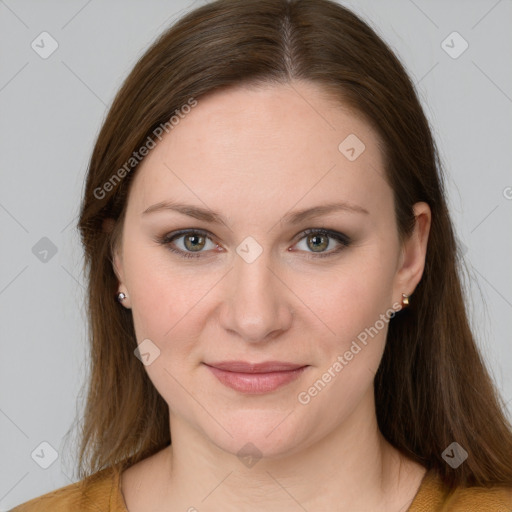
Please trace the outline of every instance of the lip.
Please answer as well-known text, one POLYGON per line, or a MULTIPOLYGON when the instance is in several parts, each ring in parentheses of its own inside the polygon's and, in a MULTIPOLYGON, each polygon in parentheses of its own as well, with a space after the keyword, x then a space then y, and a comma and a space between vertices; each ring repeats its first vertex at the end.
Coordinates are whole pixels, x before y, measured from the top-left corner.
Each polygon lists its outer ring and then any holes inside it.
POLYGON ((247 373, 262 373, 277 372, 293 370, 306 366, 306 365, 277 361, 270 361, 259 363, 251 363, 239 360, 234 361, 225 361, 210 363, 204 363, 211 367, 232 372, 247 373))
POLYGON ((226 361, 216 363, 204 364, 221 383, 239 392, 250 394, 259 394, 273 391, 297 379, 300 375, 308 366, 282 362, 272 361, 261 363, 249 363, 242 361, 226 361))

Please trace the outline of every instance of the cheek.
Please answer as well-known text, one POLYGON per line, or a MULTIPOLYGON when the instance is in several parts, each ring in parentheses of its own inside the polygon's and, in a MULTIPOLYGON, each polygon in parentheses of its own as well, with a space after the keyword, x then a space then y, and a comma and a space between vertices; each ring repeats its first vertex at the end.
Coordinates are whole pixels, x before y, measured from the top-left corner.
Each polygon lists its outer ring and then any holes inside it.
POLYGON ((341 291, 332 297, 339 305, 330 309, 331 315, 326 317, 326 322, 336 334, 318 337, 319 351, 322 355, 322 364, 312 372, 310 377, 299 391, 297 400, 306 420, 312 422, 316 418, 322 418, 323 428, 333 428, 347 419, 363 400, 373 392, 373 382, 383 355, 390 318, 393 311, 390 307, 389 290, 384 287, 360 283, 360 279, 344 280, 346 285, 345 292, 341 291))
MULTIPOLYGON (((342 265, 330 274, 327 279, 316 280, 322 287, 309 287, 307 303, 310 308, 323 322, 326 327, 325 332, 327 336, 322 337, 328 346, 334 347, 338 351, 345 351, 354 339, 377 324, 377 331, 385 330, 381 321, 382 315, 391 314, 393 288, 393 266, 384 262, 386 255, 375 247, 369 249, 356 258, 347 259, 346 265, 342 265)), ((306 290, 306 281, 302 289, 306 290)), ((364 334, 360 337, 364 339, 364 334)))
POLYGON ((144 338, 154 339, 159 344, 167 335, 172 337, 172 333, 182 325, 189 322, 188 315, 206 292, 214 283, 213 277, 206 276, 199 278, 194 278, 192 266, 183 272, 173 261, 171 255, 166 252, 164 248, 152 246, 144 246, 144 242, 126 244, 124 264, 126 279, 126 284, 129 291, 132 310, 137 337, 139 341, 144 338))
POLYGON ((317 339, 319 353, 323 354, 322 363, 313 373, 298 400, 306 409, 307 414, 313 417, 324 414, 326 408, 331 411, 326 419, 336 424, 357 407, 364 395, 370 391, 383 354, 389 323, 392 319, 392 297, 393 265, 386 263, 391 261, 391 255, 386 253, 386 249, 375 245, 366 248, 357 259, 352 260, 332 274, 323 291, 318 290, 310 296, 310 307, 329 328, 324 330, 325 334, 317 339), (340 405, 332 409, 332 403, 340 405))
POLYGON ((125 267, 136 337, 139 344, 148 338, 155 345, 158 355, 145 369, 155 388, 168 404, 178 408, 186 408, 190 398, 179 383, 185 383, 193 367, 186 365, 187 360, 198 360, 200 353, 195 357, 204 321, 204 312, 201 313, 201 299, 214 284, 214 278, 206 276, 199 278, 180 270, 163 250, 152 248, 141 250, 139 245, 134 244, 126 250, 125 267))

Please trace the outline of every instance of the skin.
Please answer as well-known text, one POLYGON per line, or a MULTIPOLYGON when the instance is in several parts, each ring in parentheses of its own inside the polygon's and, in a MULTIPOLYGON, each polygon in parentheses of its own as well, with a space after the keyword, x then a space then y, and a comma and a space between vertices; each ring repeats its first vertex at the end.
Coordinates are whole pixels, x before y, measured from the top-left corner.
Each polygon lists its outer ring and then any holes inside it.
MULTIPOLYGON (((129 511, 258 511, 336 510, 343 511, 405 511, 411 503, 426 469, 400 455, 382 436, 376 422, 373 382, 386 343, 387 323, 306 406, 297 400, 298 393, 308 390, 350 346, 354 339, 407 294, 412 294, 422 276, 431 217, 427 203, 415 204, 416 227, 404 246, 399 245, 392 191, 385 180, 378 136, 364 120, 330 98, 317 84, 297 81, 287 85, 267 85, 256 88, 236 87, 200 98, 196 107, 153 149, 140 165, 130 190, 122 238, 114 253, 114 268, 119 280, 119 289, 128 295, 123 305, 132 310, 138 343, 149 338, 161 353, 145 370, 169 407, 172 445, 122 473, 122 492, 129 511), (249 396, 222 385, 202 363, 225 360, 265 361, 276 360, 310 365, 298 379, 270 393, 249 396), (203 257, 186 259, 153 240, 179 229, 204 229, 213 235, 200 243, 203 257), (348 235, 354 242, 326 259, 316 256, 314 237, 300 234, 307 228, 328 228, 348 235), (280 221, 288 212, 343 200, 364 207, 369 214, 338 211, 292 225, 280 221), (141 215, 146 208, 168 199, 218 211, 226 222, 216 225, 168 210, 141 215), (337 148, 350 133, 365 143, 365 150, 352 162, 337 148), (254 238, 264 251, 250 264, 235 251, 248 235, 254 238), (250 441, 263 456, 252 468, 242 463, 236 453, 250 441)), ((332 252, 340 245, 334 238, 320 238, 318 252, 332 252)), ((174 241, 175 248, 194 253, 183 237, 174 241)))

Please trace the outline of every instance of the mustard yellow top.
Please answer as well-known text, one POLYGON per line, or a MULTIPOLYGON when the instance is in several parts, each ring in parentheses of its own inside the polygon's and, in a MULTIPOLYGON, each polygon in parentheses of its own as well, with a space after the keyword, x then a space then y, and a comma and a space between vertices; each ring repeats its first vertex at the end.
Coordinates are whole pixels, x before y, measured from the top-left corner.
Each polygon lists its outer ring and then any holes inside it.
MULTIPOLYGON (((121 472, 115 467, 110 467, 80 481, 33 499, 14 508, 10 512, 107 512, 128 512, 121 490, 120 481, 121 472)), ((489 488, 478 487, 458 488, 450 494, 444 489, 437 473, 430 471, 425 474, 417 493, 407 512, 512 512, 512 488, 497 487, 489 488)))

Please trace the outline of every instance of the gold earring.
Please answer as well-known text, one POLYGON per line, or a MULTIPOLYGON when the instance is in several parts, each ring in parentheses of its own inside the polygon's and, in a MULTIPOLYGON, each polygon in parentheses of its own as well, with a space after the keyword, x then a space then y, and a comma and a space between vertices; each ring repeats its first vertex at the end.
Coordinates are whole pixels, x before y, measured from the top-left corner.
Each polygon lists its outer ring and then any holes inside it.
POLYGON ((402 294, 402 307, 406 307, 409 306, 409 298, 410 296, 403 293, 402 294))

